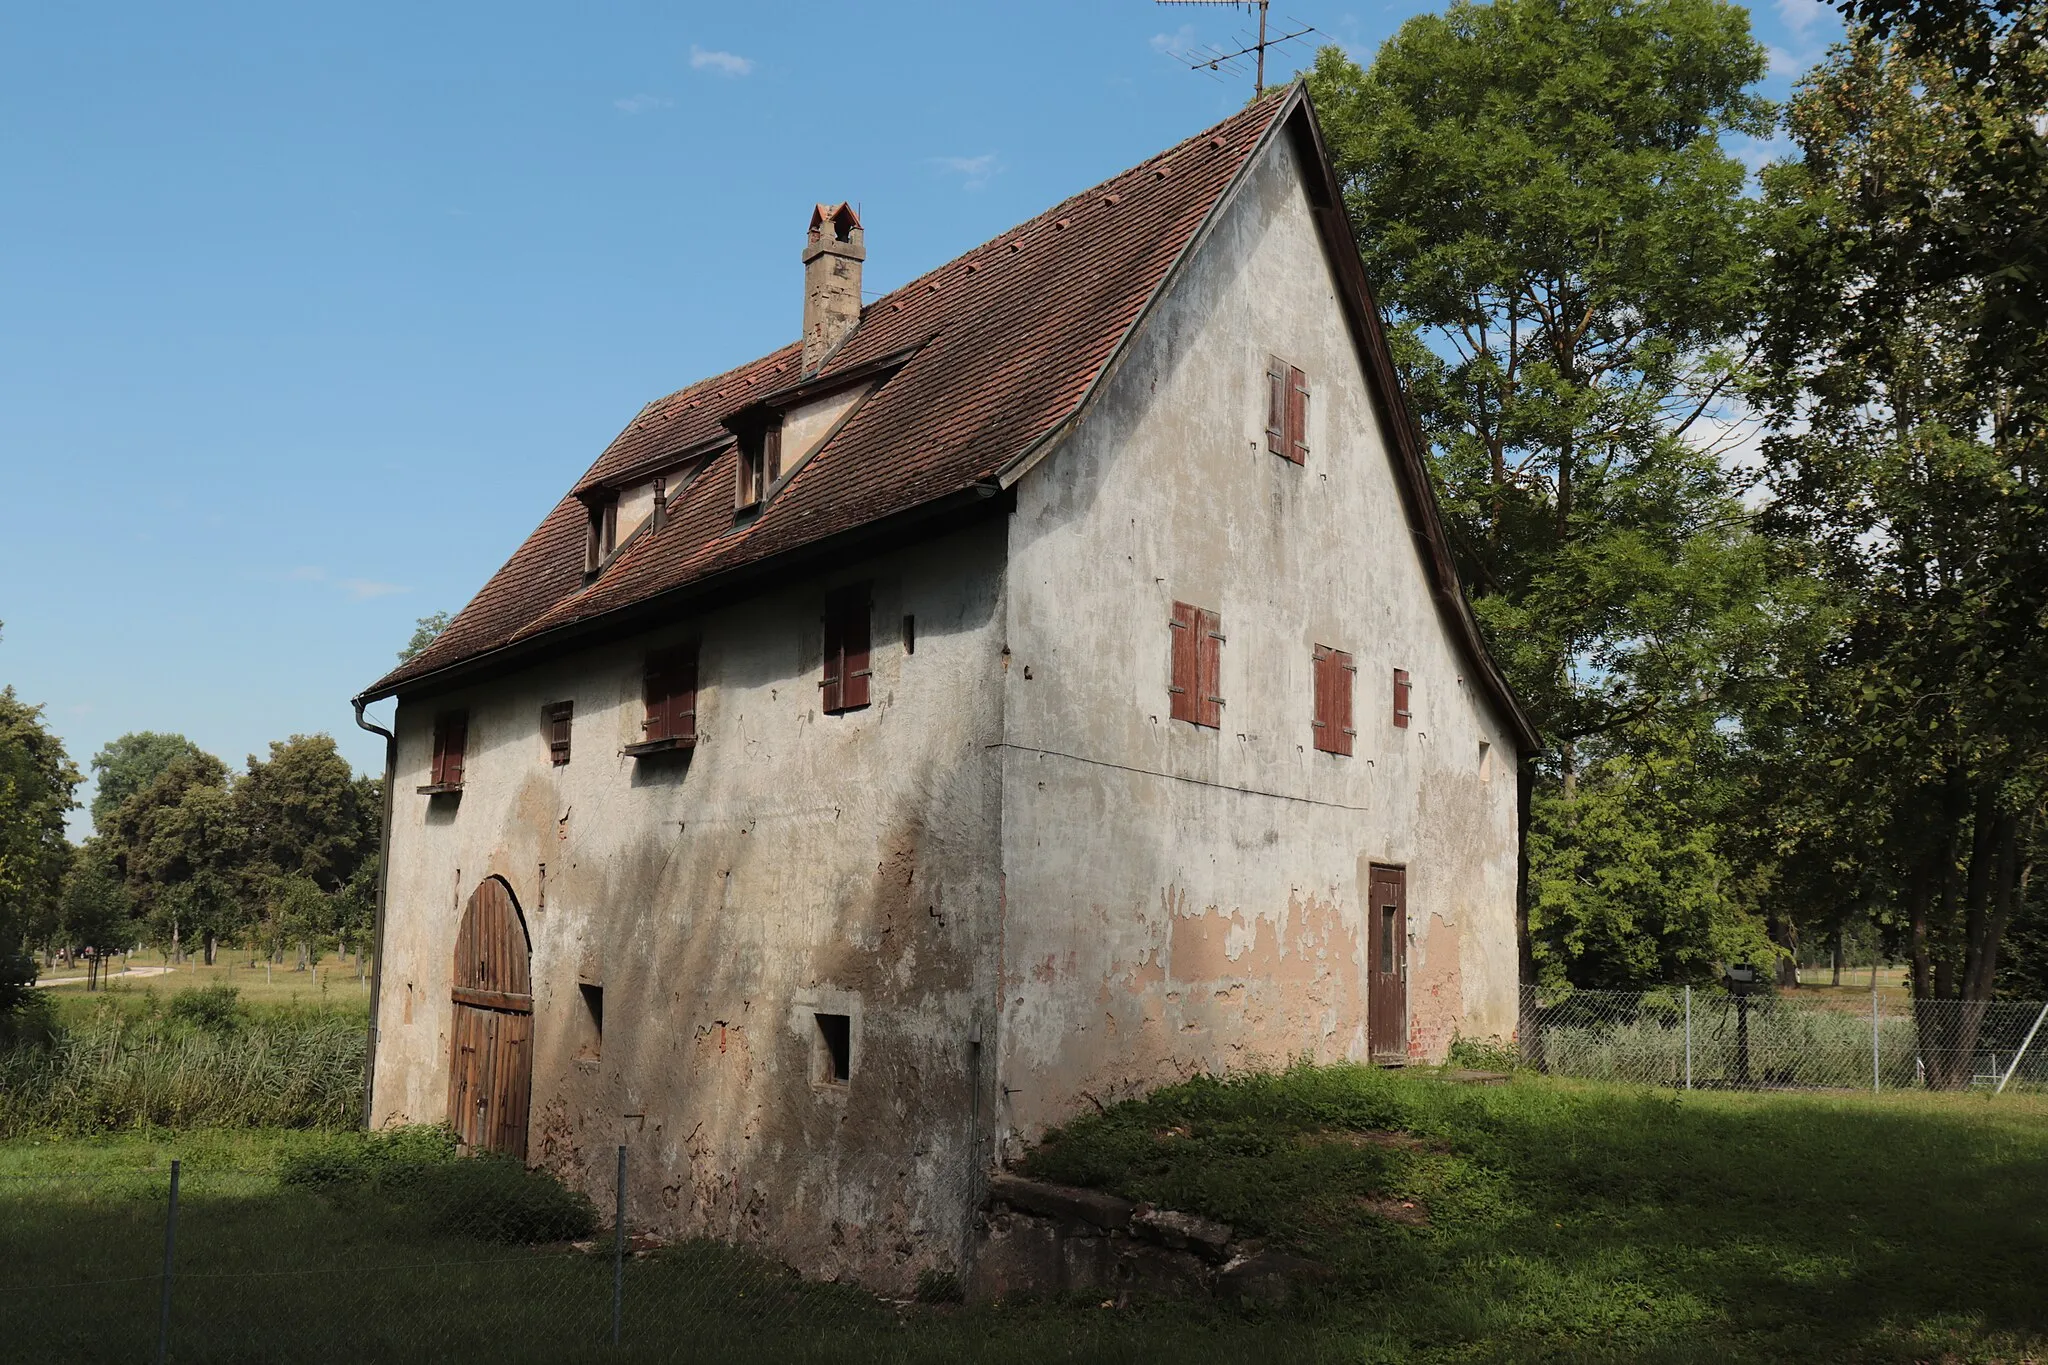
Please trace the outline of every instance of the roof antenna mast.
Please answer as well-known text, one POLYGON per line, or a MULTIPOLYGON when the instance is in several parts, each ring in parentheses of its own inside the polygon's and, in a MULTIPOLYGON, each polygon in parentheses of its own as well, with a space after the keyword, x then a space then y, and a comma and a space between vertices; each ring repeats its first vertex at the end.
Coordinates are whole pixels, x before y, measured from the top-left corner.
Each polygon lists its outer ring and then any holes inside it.
POLYGON ((1255 55, 1255 98, 1263 93, 1265 86, 1264 74, 1267 50, 1317 31, 1312 26, 1303 24, 1294 31, 1277 37, 1269 37, 1268 22, 1269 0, 1155 0, 1162 5, 1214 6, 1218 5, 1243 6, 1248 14, 1255 10, 1258 24, 1256 41, 1229 52, 1208 48, 1177 54, 1185 60, 1191 55, 1194 59, 1188 62, 1189 68, 1214 73, 1225 71, 1236 73, 1241 69, 1232 63, 1247 55, 1255 55))

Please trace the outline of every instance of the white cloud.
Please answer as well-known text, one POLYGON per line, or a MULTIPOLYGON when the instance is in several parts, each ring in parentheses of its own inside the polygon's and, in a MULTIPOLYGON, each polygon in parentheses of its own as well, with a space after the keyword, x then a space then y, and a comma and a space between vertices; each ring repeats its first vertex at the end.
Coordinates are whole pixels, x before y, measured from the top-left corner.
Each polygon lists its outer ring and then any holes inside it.
POLYGON ((332 586, 354 601, 363 601, 411 591, 408 586, 360 578, 335 578, 325 567, 305 565, 294 567, 284 575, 286 581, 324 584, 332 586))
POLYGON ((1788 51, 1774 45, 1767 46, 1768 64, 1767 76, 1794 79, 1803 74, 1809 64, 1803 61, 1788 51))
POLYGON ((928 158, 930 163, 944 172, 961 176, 963 189, 978 190, 986 187, 992 177, 1002 169, 992 152, 973 157, 941 156, 928 158))
POLYGON ((672 107, 675 101, 662 96, 640 93, 614 100, 613 107, 626 114, 637 114, 656 109, 672 107))
POLYGON ((1200 50, 1193 25, 1184 25, 1174 32, 1155 34, 1149 41, 1154 50, 1177 60, 1187 60, 1200 50))
POLYGON ((1822 0, 1775 0, 1775 6, 1782 22, 1800 40, 1805 40, 1813 27, 1824 20, 1831 20, 1837 17, 1837 11, 1822 0))
POLYGON ((690 48, 690 67, 697 70, 712 70, 725 76, 745 76, 751 74, 755 63, 750 59, 725 51, 704 49, 693 43, 690 48))

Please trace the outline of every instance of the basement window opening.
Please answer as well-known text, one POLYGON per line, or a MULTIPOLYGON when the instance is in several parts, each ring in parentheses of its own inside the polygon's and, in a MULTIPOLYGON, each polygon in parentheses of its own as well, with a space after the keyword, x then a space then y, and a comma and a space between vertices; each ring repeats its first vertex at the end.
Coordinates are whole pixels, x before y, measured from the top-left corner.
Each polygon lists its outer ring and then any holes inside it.
POLYGON ((822 1084, 843 1085, 850 1083, 851 1040, 850 1031, 850 1015, 819 1012, 814 1015, 818 1033, 818 1079, 822 1084))

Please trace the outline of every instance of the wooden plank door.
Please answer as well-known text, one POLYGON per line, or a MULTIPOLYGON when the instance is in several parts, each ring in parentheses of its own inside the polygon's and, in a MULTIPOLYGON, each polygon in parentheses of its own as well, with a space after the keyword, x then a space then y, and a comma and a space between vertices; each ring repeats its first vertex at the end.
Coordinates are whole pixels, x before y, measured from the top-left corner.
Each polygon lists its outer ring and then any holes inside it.
POLYGON ((1367 1006, 1368 1048, 1373 1061, 1398 1064, 1406 1061, 1408 1045, 1405 869, 1373 864, 1369 874, 1367 1006))
POLYGON ((525 1157, 531 1085, 532 1002, 529 940, 518 908, 505 882, 492 877, 476 888, 465 909, 453 961, 448 1120, 467 1149, 497 1151, 525 1157))

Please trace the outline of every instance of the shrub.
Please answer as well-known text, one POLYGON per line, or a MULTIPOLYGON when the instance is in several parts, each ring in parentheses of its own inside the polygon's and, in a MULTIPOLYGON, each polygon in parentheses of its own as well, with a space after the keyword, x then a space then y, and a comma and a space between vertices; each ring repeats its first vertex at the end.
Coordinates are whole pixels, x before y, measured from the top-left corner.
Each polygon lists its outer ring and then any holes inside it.
POLYGON ((236 1028, 242 1019, 238 988, 218 983, 210 986, 182 989, 172 995, 166 1016, 173 1021, 184 1022, 201 1029, 216 1032, 228 1032, 236 1028))
POLYGON ((1461 1035, 1454 1037, 1446 1058, 1446 1064, 1455 1068, 1491 1071, 1513 1071, 1521 1065, 1521 1059, 1513 1046, 1496 1037, 1481 1039, 1468 1039, 1461 1035))

